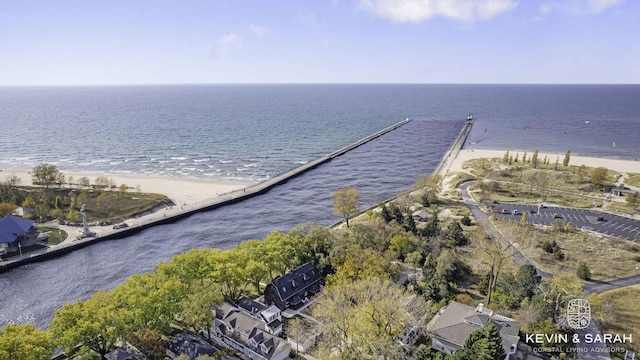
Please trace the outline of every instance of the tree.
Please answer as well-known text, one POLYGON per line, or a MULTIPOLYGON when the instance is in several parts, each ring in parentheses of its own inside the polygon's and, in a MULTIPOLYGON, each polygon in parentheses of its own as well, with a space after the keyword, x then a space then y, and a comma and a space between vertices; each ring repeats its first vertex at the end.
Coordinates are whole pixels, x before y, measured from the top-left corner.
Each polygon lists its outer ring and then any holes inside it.
POLYGON ((137 274, 126 279, 125 283, 120 285, 110 292, 110 296, 114 302, 129 311, 128 322, 133 329, 145 328, 163 333, 169 330, 173 320, 182 308, 181 300, 185 295, 187 286, 175 277, 168 276, 158 272, 137 274))
POLYGON ((537 168, 538 164, 538 157, 539 153, 537 149, 536 149, 532 155, 531 158, 531 162, 534 168, 537 168))
POLYGON ((0 218, 1 218, 12 213, 17 207, 16 205, 9 203, 0 202, 0 218))
POLYGON ((414 186, 414 191, 418 192, 421 196, 422 200, 424 206, 428 206, 433 203, 437 202, 437 194, 441 191, 442 185, 442 176, 436 174, 431 175, 425 175, 421 177, 417 181, 414 186))
POLYGON ((21 178, 15 175, 9 175, 5 177, 6 181, 6 182, 12 190, 16 189, 16 188, 21 182, 21 178))
POLYGON ((0 359, 15 360, 31 360, 50 359, 53 355, 55 348, 53 336, 52 332, 38 330, 34 324, 7 324, 4 328, 0 328, 0 359))
POLYGON ((154 331, 144 328, 132 333, 129 338, 129 343, 137 348, 144 354, 145 354, 148 360, 162 360, 165 358, 166 348, 166 344, 162 339, 160 334, 154 331))
POLYGON ((418 297, 412 297, 388 279, 370 278, 327 288, 320 297, 313 313, 324 336, 318 345, 321 351, 328 354, 335 350, 344 358, 383 358, 387 359, 400 358, 402 353, 402 348, 397 346, 396 339, 405 334, 409 326, 414 325, 426 310, 426 304, 418 297))
POLYGON ((88 189, 90 186, 90 181, 88 177, 81 177, 78 181, 78 185, 83 189, 88 189))
POLYGON ((100 189, 98 190, 103 190, 110 186, 110 181, 108 177, 100 175, 102 176, 97 176, 94 182, 96 188, 100 189))
POLYGON ((504 163, 505 163, 509 162, 510 154, 509 155, 509 150, 507 150, 503 156, 502 161, 504 163))
POLYGON ((520 221, 520 225, 522 226, 526 226, 527 222, 527 213, 528 212, 524 211, 521 217, 520 221))
POLYGON ((638 209, 640 206, 640 193, 636 192, 627 195, 625 200, 628 206, 632 208, 633 209, 638 209))
POLYGON ((591 272, 589 267, 586 262, 581 262, 578 267, 576 273, 576 274, 580 279, 588 281, 591 280, 591 272))
POLYGON ((116 303, 106 291, 102 290, 94 294, 87 300, 83 302, 67 303, 59 310, 54 310, 54 317, 50 324, 49 328, 55 337, 56 344, 63 347, 65 354, 69 357, 76 353, 83 354, 91 350, 99 354, 103 360, 106 359, 104 355, 115 349, 117 340, 128 337, 131 329, 127 326, 129 313, 121 308, 116 308, 116 303), (80 349, 76 351, 77 344, 81 344, 80 349))
POLYGON ((60 185, 64 183, 64 175, 58 170, 56 165, 48 164, 44 163, 33 168, 31 172, 32 176, 32 183, 35 185, 42 186, 47 189, 48 189, 55 185, 60 185))
POLYGON ((335 274, 329 277, 328 284, 330 286, 342 284, 348 284, 357 280, 375 277, 378 278, 389 278, 391 273, 388 260, 384 258, 380 252, 370 249, 362 249, 359 245, 354 245, 348 249, 343 262, 340 264, 333 264, 336 270, 335 274))
POLYGON ((288 323, 286 331, 288 339, 293 339, 296 343, 296 356, 299 352, 299 344, 304 337, 308 327, 306 322, 305 322, 304 318, 300 317, 295 317, 288 323))
POLYGON ((587 175, 587 170, 585 165, 580 165, 580 166, 576 168, 575 173, 578 178, 578 181, 582 183, 587 175))
POLYGON ((599 167, 597 168, 593 168, 591 172, 591 183, 594 185, 603 185, 603 184, 607 177, 608 173, 608 169, 607 169, 603 167, 599 167))
POLYGON ((214 305, 222 302, 223 298, 220 286, 211 279, 206 279, 198 282, 189 288, 188 294, 181 300, 181 308, 179 315, 183 322, 193 330, 197 332, 203 329, 207 331, 208 338, 211 339, 210 330, 213 325, 215 317, 212 309, 214 305))
POLYGON ((448 226, 447 235, 447 239, 450 245, 455 246, 460 246, 465 245, 468 241, 463 232, 463 229, 458 221, 454 221, 448 226))
POLYGON ((332 201, 334 209, 334 214, 338 215, 342 215, 347 227, 349 227, 349 218, 358 214, 359 212, 359 203, 360 197, 359 193, 356 188, 348 187, 344 187, 335 192, 332 197, 332 201))
POLYGON ((502 241, 493 238, 479 229, 471 234, 476 239, 472 241, 477 251, 479 260, 489 267, 489 272, 490 276, 487 294, 487 305, 491 303, 492 293, 496 286, 497 280, 505 260, 515 255, 518 251, 514 246, 518 241, 502 241))
POLYGON ((570 150, 567 150, 565 154, 565 156, 563 160, 563 166, 567 167, 569 165, 570 157, 570 150))

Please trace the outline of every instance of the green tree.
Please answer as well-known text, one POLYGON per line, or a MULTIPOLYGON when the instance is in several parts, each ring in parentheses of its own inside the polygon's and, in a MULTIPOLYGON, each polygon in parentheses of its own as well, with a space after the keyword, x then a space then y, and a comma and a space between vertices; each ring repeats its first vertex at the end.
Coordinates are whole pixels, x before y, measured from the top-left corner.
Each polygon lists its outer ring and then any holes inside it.
POLYGON ((565 156, 563 160, 563 166, 567 167, 569 165, 570 159, 570 150, 567 150, 565 154, 565 156))
POLYGON ((536 149, 532 155, 531 158, 531 162, 534 168, 537 168, 538 166, 538 157, 539 153, 537 149, 536 149))
POLYGON ((0 359, 13 360, 33 360, 50 359, 53 355, 55 348, 53 334, 47 331, 42 331, 37 329, 34 324, 9 324, 0 329, 0 359))
POLYGON ((597 186, 599 185, 603 185, 605 180, 606 180, 608 173, 608 169, 607 169, 603 167, 599 167, 597 168, 593 168, 591 172, 591 182, 592 184, 597 186))
POLYGON ((350 187, 344 187, 335 192, 332 197, 332 202, 334 210, 334 214, 343 216, 343 219, 346 223, 347 227, 349 227, 349 219, 359 213, 359 206, 360 196, 358 190, 354 188, 350 187))
POLYGON ((591 280, 591 272, 589 267, 586 262, 581 262, 578 267, 576 271, 577 276, 581 279, 587 281, 591 280))
POLYGON ((455 222, 450 223, 448 227, 447 234, 447 239, 450 245, 455 246, 461 246, 466 244, 468 240, 464 234, 461 226, 458 221, 453 221, 455 222))
POLYGON ((51 188, 55 185, 60 185, 64 183, 64 175, 58 170, 56 165, 48 164, 44 163, 34 167, 31 172, 32 176, 32 183, 38 186, 42 186, 47 189, 51 188))
POLYGON ((108 352, 114 350, 119 339, 128 338, 131 329, 127 326, 129 314, 126 310, 117 307, 110 294, 102 290, 94 294, 87 300, 83 302, 67 303, 59 310, 54 310, 54 317, 50 324, 49 328, 55 337, 56 344, 63 347, 66 355, 71 356, 76 353, 76 347, 81 344, 77 353, 81 355, 91 350, 99 354, 103 360, 108 352))
POLYGON ((166 276, 157 272, 152 273, 136 274, 126 279, 125 283, 115 288, 110 294, 116 303, 130 312, 128 320, 133 329, 145 328, 163 333, 168 331, 174 318, 181 309, 181 300, 186 294, 187 286, 177 278, 166 276))
POLYGON ((181 308, 179 316, 185 324, 194 331, 206 330, 209 340, 211 337, 210 330, 213 325, 215 317, 212 311, 213 305, 223 302, 223 296, 219 285, 215 283, 212 279, 206 279, 191 286, 188 293, 181 301, 181 308))
POLYGON ((74 223, 78 223, 83 220, 82 219, 80 215, 73 209, 71 208, 67 214, 66 219, 71 222, 74 223))
POLYGON ((440 232, 439 225, 439 221, 437 212, 434 212, 432 215, 425 224, 425 226, 422 231, 422 235, 425 237, 433 237, 439 234, 440 232))
POLYGON ((579 182, 583 182, 585 178, 587 175, 587 170, 585 165, 580 165, 580 166, 576 168, 575 173, 578 178, 579 182))
POLYGON ((437 201, 437 194, 441 191, 442 187, 442 176, 435 174, 430 175, 425 175, 421 177, 417 181, 414 186, 414 190, 420 194, 424 206, 429 206, 437 201))
POLYGON ((505 163, 509 162, 509 158, 510 156, 508 149, 504 154, 502 160, 503 163, 505 163))

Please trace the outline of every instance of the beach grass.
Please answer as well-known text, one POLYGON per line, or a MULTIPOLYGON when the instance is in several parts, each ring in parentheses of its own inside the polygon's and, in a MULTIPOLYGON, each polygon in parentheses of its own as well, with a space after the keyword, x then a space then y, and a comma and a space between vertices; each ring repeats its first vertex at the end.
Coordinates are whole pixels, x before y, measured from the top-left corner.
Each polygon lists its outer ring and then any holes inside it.
POLYGON ((531 225, 523 226, 518 222, 503 220, 494 220, 494 224, 499 228, 502 233, 511 238, 527 238, 525 246, 520 247, 520 251, 537 266, 547 272, 555 274, 563 272, 575 273, 579 264, 583 262, 587 263, 591 271, 592 279, 600 281, 634 275, 636 266, 640 266, 640 246, 619 238, 598 235, 579 231, 574 229, 568 232, 555 230, 550 227, 544 228, 531 225), (542 249, 543 242, 551 239, 555 240, 565 255, 563 260, 557 259, 542 249))
MULTIPOLYGON (((596 295, 596 300, 601 300, 602 304, 606 304, 606 308, 603 309, 605 313, 599 322, 600 326, 600 330, 604 333, 621 334, 633 334, 634 337, 639 336, 638 329, 640 329, 640 302, 631 300, 640 298, 640 284, 619 289, 609 291, 596 295)), ((632 343, 623 344, 623 347, 628 348, 640 353, 640 343, 635 341, 632 343)), ((617 358, 623 359, 624 354, 617 358)))

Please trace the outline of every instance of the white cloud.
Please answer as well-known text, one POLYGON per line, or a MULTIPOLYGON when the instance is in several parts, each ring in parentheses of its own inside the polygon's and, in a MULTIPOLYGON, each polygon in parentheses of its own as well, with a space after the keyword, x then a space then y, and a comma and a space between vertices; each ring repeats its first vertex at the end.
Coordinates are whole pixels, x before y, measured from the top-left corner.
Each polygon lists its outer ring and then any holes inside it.
POLYGON ((498 15, 515 9, 518 5, 517 0, 361 0, 359 8, 368 10, 373 12, 380 18, 393 22, 420 22, 428 20, 436 16, 441 16, 451 18, 459 21, 470 22, 481 20, 488 20, 498 15))
POLYGON ((232 32, 223 36, 217 40, 216 47, 216 54, 219 58, 225 55, 231 50, 240 48, 242 45, 242 41, 240 35, 232 32))
POLYGON ((539 15, 544 16, 556 10, 560 12, 580 16, 600 13, 608 9, 625 1, 626 0, 549 0, 539 6, 539 15))
POLYGON ((266 27, 262 27, 254 25, 250 25, 249 28, 250 32, 252 33, 256 36, 261 38, 265 36, 266 35, 271 33, 271 29, 270 29, 266 27))

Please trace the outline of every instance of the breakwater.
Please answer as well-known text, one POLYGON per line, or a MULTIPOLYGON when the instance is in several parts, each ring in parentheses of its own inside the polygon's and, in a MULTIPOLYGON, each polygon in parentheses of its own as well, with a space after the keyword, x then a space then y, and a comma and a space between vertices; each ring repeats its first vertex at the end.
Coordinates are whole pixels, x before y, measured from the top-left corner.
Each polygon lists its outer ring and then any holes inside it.
POLYGON ((168 214, 162 218, 152 220, 122 229, 117 230, 100 236, 81 239, 68 244, 52 247, 43 252, 28 254, 19 259, 0 262, 0 273, 30 263, 51 259, 102 241, 119 239, 127 237, 146 229, 155 226, 173 223, 197 213, 212 210, 227 205, 233 204, 267 192, 273 188, 309 171, 325 163, 410 122, 409 118, 395 124, 359 140, 334 152, 321 157, 263 182, 232 192, 228 193, 172 214, 168 214))

